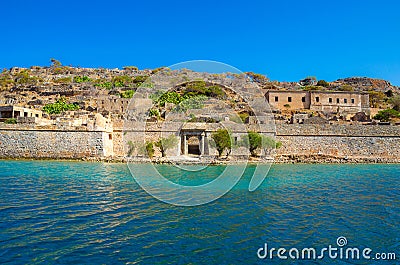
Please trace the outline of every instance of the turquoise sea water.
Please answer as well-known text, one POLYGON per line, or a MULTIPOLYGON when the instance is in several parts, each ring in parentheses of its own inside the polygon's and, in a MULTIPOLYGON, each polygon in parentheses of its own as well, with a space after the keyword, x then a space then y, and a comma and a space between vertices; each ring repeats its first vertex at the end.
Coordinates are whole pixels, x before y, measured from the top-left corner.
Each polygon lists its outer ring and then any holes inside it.
MULTIPOLYGON (((248 192, 248 185, 252 169, 248 169, 239 183, 228 193, 217 201, 197 207, 177 207, 160 202, 150 196, 137 185, 125 164, 31 161, 0 161, 0 264, 256 264, 400 264, 400 165, 274 165, 265 181, 255 192, 248 192), (316 260, 281 260, 276 257, 262 260, 257 257, 257 250, 267 243, 269 247, 300 248, 313 247, 318 249, 332 245, 336 246, 336 239, 340 236, 345 236, 350 247, 370 248, 375 252, 395 252, 398 259, 389 261, 328 259, 316 260)), ((160 171, 168 173, 173 180, 187 185, 203 183, 214 178, 224 167, 211 167, 207 174, 185 173, 167 166, 160 166, 160 171)))

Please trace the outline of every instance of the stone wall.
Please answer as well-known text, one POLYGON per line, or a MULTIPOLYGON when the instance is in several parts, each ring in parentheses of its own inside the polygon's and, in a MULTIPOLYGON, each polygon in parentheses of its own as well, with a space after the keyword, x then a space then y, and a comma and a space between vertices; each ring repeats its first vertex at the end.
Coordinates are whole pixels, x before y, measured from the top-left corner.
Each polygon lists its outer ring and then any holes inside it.
POLYGON ((355 162, 400 162, 400 126, 342 125, 295 125, 277 124, 277 140, 282 142, 282 147, 277 150, 277 160, 282 161, 293 160, 306 162, 311 159, 338 162, 338 160, 349 160, 355 162))
POLYGON ((14 130, 0 129, 0 158, 41 158, 64 159, 77 159, 93 157, 99 158, 111 155, 110 150, 112 150, 112 141, 107 133, 99 131, 72 131, 50 130, 14 130))

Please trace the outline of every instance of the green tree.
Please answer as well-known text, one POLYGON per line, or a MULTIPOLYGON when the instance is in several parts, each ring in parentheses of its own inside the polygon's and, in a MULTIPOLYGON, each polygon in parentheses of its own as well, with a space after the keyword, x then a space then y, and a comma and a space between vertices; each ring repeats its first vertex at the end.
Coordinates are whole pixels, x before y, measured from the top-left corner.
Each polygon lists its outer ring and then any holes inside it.
POLYGON ((400 96, 398 95, 393 97, 392 97, 389 102, 393 105, 393 109, 397 111, 400 111, 400 96))
POLYGON ((154 155, 155 150, 154 149, 153 142, 146 142, 145 148, 148 155, 150 159, 152 159, 154 155))
POLYGON ((370 90, 372 91, 368 91, 369 95, 370 106, 375 107, 379 107, 380 104, 383 103, 384 100, 386 95, 383 92, 379 91, 374 91, 370 90))
POLYGON ((231 136, 227 129, 218 129, 217 131, 213 132, 211 136, 215 143, 217 151, 218 151, 218 156, 220 157, 223 153, 225 149, 231 150, 232 146, 231 136))
POLYGON ((262 135, 256 132, 249 131, 248 134, 248 147, 251 154, 251 156, 257 156, 257 154, 256 150, 262 147, 262 135))
POLYGON ((264 75, 252 72, 246 72, 245 74, 249 77, 250 77, 252 81, 259 83, 263 85, 267 84, 269 80, 269 78, 268 78, 264 75))
POLYGON ((386 109, 378 112, 374 117, 374 119, 381 120, 379 121, 387 122, 391 120, 393 118, 400 118, 400 112, 394 109, 386 109))
POLYGON ((159 148, 163 157, 165 157, 166 153, 167 150, 172 148, 176 146, 178 143, 178 138, 172 134, 168 136, 169 137, 159 139, 155 144, 155 146, 159 148))
POLYGON ((50 61, 52 66, 58 67, 62 65, 60 61, 55 59, 56 58, 51 58, 50 61))
POLYGON ((327 87, 325 88, 329 87, 329 83, 327 81, 323 80, 319 80, 317 83, 317 86, 327 87))
POLYGON ((282 143, 281 142, 277 142, 274 138, 270 137, 271 136, 262 135, 262 147, 264 150, 265 155, 270 154, 272 150, 280 148, 282 145, 282 143))

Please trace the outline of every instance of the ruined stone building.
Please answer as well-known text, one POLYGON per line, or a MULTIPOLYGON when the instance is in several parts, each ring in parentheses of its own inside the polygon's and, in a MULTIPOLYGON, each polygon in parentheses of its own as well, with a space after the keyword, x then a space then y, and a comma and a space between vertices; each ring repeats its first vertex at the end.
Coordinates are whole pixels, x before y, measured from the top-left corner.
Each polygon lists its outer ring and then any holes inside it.
POLYGON ((269 103, 272 110, 302 110, 307 109, 321 112, 330 113, 349 114, 362 112, 369 114, 370 110, 369 103, 369 94, 360 92, 330 91, 288 91, 270 90, 265 95, 269 103))

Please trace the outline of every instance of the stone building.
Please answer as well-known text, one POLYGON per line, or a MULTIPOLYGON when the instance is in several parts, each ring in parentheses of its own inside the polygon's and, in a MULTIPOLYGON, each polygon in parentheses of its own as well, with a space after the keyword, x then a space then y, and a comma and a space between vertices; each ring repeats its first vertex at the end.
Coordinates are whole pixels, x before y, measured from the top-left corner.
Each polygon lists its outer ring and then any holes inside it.
POLYGON ((11 118, 28 117, 42 118, 42 111, 34 109, 21 107, 20 106, 4 105, 5 106, 0 106, 0 118, 3 119, 11 118))
POLYGON ((297 110, 308 109, 322 112, 331 113, 349 114, 351 113, 364 112, 368 115, 370 111, 369 106, 369 96, 367 93, 357 92, 333 91, 288 91, 270 90, 265 95, 270 105, 272 110, 297 110))

